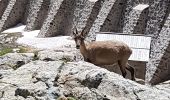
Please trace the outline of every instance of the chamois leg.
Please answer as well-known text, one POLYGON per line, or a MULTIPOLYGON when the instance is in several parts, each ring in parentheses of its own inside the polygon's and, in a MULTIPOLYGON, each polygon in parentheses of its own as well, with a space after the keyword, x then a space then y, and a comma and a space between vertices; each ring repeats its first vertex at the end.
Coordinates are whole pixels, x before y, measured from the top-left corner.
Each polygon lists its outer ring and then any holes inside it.
POLYGON ((126 68, 129 72, 130 70, 131 76, 131 80, 135 80, 135 71, 133 67, 129 64, 127 62, 126 67, 126 68))
POLYGON ((125 79, 127 73, 126 72, 125 67, 122 61, 118 61, 118 64, 122 73, 122 75, 125 79))

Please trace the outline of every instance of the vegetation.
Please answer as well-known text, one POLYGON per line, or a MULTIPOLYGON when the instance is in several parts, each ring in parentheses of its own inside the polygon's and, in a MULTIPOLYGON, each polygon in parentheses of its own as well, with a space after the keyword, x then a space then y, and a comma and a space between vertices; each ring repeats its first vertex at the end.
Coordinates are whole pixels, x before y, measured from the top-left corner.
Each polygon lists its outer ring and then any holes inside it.
POLYGON ((13 49, 11 48, 2 48, 4 49, 0 50, 0 56, 5 55, 5 54, 13 52, 13 49))
POLYGON ((56 100, 78 100, 73 97, 60 97, 56 100))
POLYGON ((32 52, 34 51, 30 48, 26 47, 21 46, 23 47, 11 48, 13 47, 7 47, 0 49, 0 56, 2 56, 8 53, 15 53, 13 52, 21 53, 25 53, 32 52))

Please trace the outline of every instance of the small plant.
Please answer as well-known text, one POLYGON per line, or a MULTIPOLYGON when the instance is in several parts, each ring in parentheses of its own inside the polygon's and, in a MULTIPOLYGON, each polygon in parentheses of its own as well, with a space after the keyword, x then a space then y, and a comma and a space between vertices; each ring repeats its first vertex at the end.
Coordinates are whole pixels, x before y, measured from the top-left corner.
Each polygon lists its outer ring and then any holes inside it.
POLYGON ((19 47, 19 53, 24 53, 28 52, 28 49, 23 47, 19 47))
POLYGON ((67 97, 68 100, 77 100, 73 97, 67 97))
POLYGON ((70 61, 71 61, 71 59, 66 57, 62 57, 64 58, 59 59, 65 62, 66 63, 70 61))
POLYGON ((55 100, 78 100, 73 97, 60 97, 55 100))
POLYGON ((14 52, 13 51, 13 49, 11 48, 2 48, 4 49, 0 50, 0 56, 2 56, 8 53, 14 52))

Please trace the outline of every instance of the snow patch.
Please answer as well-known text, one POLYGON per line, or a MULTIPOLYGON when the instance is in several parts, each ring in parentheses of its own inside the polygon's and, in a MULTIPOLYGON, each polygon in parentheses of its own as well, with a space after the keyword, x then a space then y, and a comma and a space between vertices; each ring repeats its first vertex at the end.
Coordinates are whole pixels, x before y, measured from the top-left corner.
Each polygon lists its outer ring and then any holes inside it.
POLYGON ((14 26, 16 27, 10 28, 2 32, 3 33, 11 33, 20 32, 24 32, 24 27, 25 29, 26 25, 18 24, 19 25, 14 26))
POLYGON ((149 5, 145 4, 140 4, 133 8, 133 9, 137 10, 141 10, 141 11, 149 7, 149 5))
POLYGON ((97 0, 90 0, 88 1, 95 2, 99 0, 97 0))
POLYGON ((5 33, 10 33, 21 32, 23 36, 24 37, 19 38, 17 41, 17 43, 24 45, 29 46, 40 49, 53 49, 65 46, 71 46, 75 45, 75 44, 73 40, 70 36, 61 36, 53 37, 43 38, 39 38, 37 37, 39 32, 41 31, 39 30, 30 31, 28 32, 24 31, 25 25, 19 24, 18 25, 12 28, 8 29, 2 32, 5 33))

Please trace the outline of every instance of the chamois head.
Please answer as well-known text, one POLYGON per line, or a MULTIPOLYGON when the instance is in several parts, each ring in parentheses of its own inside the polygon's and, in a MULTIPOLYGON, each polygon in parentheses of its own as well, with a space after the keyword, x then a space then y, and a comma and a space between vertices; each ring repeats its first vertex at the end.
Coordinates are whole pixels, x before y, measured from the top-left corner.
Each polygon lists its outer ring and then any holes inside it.
POLYGON ((73 30, 73 39, 74 39, 76 44, 76 48, 79 49, 81 44, 84 42, 87 32, 84 32, 84 28, 83 31, 80 33, 79 34, 77 29, 76 27, 74 32, 73 30))

